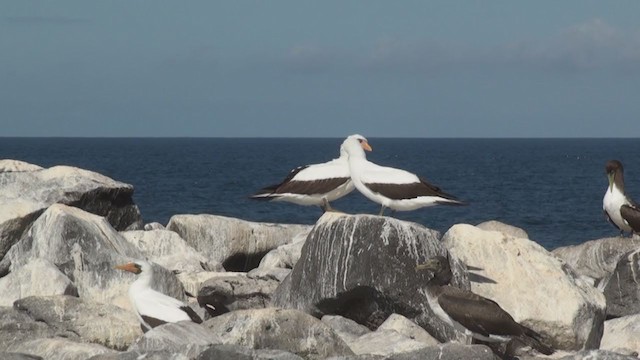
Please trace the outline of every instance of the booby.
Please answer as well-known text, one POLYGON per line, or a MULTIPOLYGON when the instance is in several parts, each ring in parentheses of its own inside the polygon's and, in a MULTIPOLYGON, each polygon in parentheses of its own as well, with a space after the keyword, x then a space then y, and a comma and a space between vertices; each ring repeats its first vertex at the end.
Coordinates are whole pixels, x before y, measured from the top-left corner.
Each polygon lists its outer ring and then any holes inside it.
POLYGON ((129 293, 130 301, 141 324, 143 332, 146 332, 152 328, 167 323, 187 320, 202 324, 202 320, 195 311, 181 301, 161 293, 151 288, 152 278, 152 264, 146 261, 136 261, 118 266, 114 268, 134 273, 140 276, 132 283, 129 289, 129 293))
POLYGON ((548 355, 554 352, 552 348, 542 342, 540 334, 518 323, 504 310, 495 302, 466 290, 448 285, 452 278, 452 273, 448 259, 442 256, 437 256, 429 259, 426 263, 416 266, 416 270, 431 270, 435 276, 427 282, 426 291, 428 302, 435 315, 445 322, 467 335, 479 340, 489 342, 506 342, 513 339, 517 339, 544 354, 548 355))
MULTIPOLYGON (((355 189, 350 177, 348 159, 343 143, 340 148, 340 157, 327 162, 301 166, 291 170, 288 176, 280 183, 266 187, 249 198, 258 200, 277 201, 284 201, 302 205, 312 205, 321 206, 323 210, 327 211, 331 210, 329 202, 339 199, 355 189)), ((357 137, 360 135, 351 135, 348 139, 353 136, 357 137)))
POLYGON ((603 210, 608 221, 618 228, 622 237, 625 232, 637 233, 640 233, 640 209, 636 203, 625 194, 623 168, 622 162, 616 160, 609 160, 605 167, 609 182, 609 185, 605 193, 603 200, 603 210))
POLYGON ((452 205, 466 205, 453 196, 444 192, 439 188, 429 183, 425 180, 410 172, 396 168, 379 166, 367 160, 365 150, 371 151, 371 147, 363 136, 359 138, 347 138, 343 144, 348 155, 349 168, 352 180, 356 188, 367 198, 381 205, 381 209, 379 215, 383 215, 385 208, 390 208, 394 211, 409 211, 424 207, 441 204, 452 205))

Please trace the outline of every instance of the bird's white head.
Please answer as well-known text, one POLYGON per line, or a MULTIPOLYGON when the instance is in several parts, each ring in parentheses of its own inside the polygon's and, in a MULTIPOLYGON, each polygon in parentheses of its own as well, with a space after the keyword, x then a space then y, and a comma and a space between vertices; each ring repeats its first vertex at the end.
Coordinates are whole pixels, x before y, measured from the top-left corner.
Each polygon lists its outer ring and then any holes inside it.
POLYGON ((114 267, 117 269, 126 271, 131 272, 135 274, 139 274, 143 273, 146 274, 150 274, 152 270, 152 266, 149 262, 141 260, 136 260, 136 261, 116 266, 114 267))
POLYGON ((343 152, 350 156, 358 156, 365 157, 364 151, 373 151, 367 140, 364 136, 358 134, 354 134, 347 137, 344 141, 341 146, 341 155, 343 152))

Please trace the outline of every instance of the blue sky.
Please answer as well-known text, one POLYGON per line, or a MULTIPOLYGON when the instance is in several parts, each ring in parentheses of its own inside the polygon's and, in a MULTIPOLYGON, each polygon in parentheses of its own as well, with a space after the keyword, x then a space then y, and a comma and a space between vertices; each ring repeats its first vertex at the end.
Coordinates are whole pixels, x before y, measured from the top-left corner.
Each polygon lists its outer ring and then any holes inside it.
POLYGON ((0 136, 256 136, 341 137, 355 132, 375 137, 640 137, 640 2, 636 1, 377 1, 66 1, 0 1, 0 136))

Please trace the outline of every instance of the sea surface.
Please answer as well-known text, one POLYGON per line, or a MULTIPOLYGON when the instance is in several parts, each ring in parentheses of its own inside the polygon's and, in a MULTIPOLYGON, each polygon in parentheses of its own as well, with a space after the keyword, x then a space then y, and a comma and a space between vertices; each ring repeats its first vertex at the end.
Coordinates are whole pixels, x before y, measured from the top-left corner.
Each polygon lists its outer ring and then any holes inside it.
MULTIPOLYGON (((452 225, 458 223, 476 224, 489 220, 497 220, 523 228, 534 241, 549 249, 618 234, 617 230, 606 222, 602 210, 602 199, 608 184, 604 169, 607 159, 619 159, 624 163, 627 193, 640 201, 640 139, 444 139, 368 138, 374 150, 367 159, 382 165, 397 167, 414 172, 470 204, 465 207, 440 206, 394 213, 397 218, 416 222, 444 233, 452 225)), ((256 221, 313 224, 321 214, 319 207, 305 207, 287 203, 262 202, 250 200, 248 196, 265 186, 280 182, 295 166, 327 161, 338 156, 339 146, 343 139, 333 138, 0 138, 0 158, 16 159, 47 167, 58 165, 70 165, 95 171, 135 187, 134 200, 139 206, 145 222, 159 222, 165 225, 173 214, 216 214, 256 221)), ((363 197, 356 191, 332 204, 334 208, 350 213, 378 214, 379 206, 363 197)))

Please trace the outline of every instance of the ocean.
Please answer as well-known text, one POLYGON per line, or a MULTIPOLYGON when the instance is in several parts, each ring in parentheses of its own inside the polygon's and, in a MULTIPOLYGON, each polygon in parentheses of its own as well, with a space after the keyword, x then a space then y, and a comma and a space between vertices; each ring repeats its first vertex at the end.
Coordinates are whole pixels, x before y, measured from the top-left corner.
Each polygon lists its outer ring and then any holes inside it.
MULTIPOLYGON (((599 238, 618 235, 618 231, 605 220, 602 210, 602 199, 608 184, 604 169, 607 159, 619 159, 624 164, 627 193, 640 200, 640 139, 450 139, 368 138, 373 150, 367 158, 377 164, 405 169, 417 174, 470 204, 464 207, 437 206, 408 212, 396 212, 393 217, 416 222, 444 233, 452 225, 458 223, 476 224, 489 220, 497 220, 523 228, 531 239, 549 249, 599 238)), ((135 187, 134 199, 139 207, 145 222, 159 222, 165 225, 173 214, 217 214, 254 221, 313 224, 321 214, 320 208, 250 200, 248 196, 265 186, 280 182, 295 166, 327 161, 338 156, 339 146, 343 139, 335 138, 0 138, 0 158, 22 160, 45 167, 68 165, 95 171, 135 187)), ((378 214, 379 206, 356 192, 332 203, 333 207, 344 212, 378 214)))

